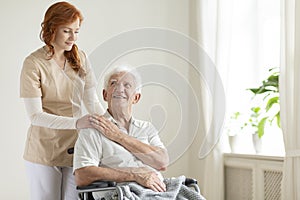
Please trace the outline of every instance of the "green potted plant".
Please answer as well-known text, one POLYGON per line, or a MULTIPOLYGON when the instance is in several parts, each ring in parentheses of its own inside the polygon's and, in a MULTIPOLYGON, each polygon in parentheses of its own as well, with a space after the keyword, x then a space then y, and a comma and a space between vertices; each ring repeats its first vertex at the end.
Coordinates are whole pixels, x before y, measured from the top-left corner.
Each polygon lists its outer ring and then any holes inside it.
POLYGON ((267 122, 273 124, 275 120, 277 125, 280 129, 280 117, 279 94, 279 72, 278 68, 269 68, 270 75, 266 79, 262 81, 262 83, 259 87, 255 88, 248 88, 253 94, 253 98, 260 98, 260 104, 255 106, 251 108, 251 113, 247 123, 251 125, 252 127, 256 128, 256 132, 260 138, 264 135, 267 122))
POLYGON ((279 72, 278 68, 269 69, 270 75, 264 80, 262 82, 260 86, 256 88, 247 89, 253 93, 252 101, 256 103, 250 108, 249 115, 245 123, 245 127, 250 127, 253 134, 253 144, 255 149, 257 153, 261 152, 262 143, 260 139, 265 134, 265 130, 267 125, 272 125, 276 120, 276 124, 280 129, 280 117, 279 94, 279 72))
POLYGON ((244 124, 244 128, 251 132, 252 134, 252 141, 254 149, 256 153, 260 153, 262 150, 262 142, 260 138, 262 137, 261 132, 264 132, 264 127, 267 120, 267 117, 263 117, 262 119, 262 111, 261 107, 257 106, 255 107, 251 107, 250 111, 249 116, 244 124))
POLYGON ((231 146, 231 140, 236 140, 236 135, 241 132, 252 132, 253 146, 258 146, 255 152, 259 153, 261 148, 261 138, 265 133, 265 131, 268 125, 273 125, 274 122, 276 122, 277 127, 280 128, 280 117, 279 94, 279 68, 269 68, 269 74, 267 78, 263 80, 259 86, 255 88, 247 88, 253 94, 252 99, 251 105, 247 112, 236 112, 232 114, 227 122, 225 127, 229 140, 231 146))

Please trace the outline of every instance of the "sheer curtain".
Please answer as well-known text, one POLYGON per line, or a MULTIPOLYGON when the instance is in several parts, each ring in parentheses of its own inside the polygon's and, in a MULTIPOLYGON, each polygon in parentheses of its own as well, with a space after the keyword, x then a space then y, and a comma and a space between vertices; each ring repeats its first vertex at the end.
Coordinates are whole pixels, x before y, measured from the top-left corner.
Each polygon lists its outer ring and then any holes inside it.
POLYGON ((281 109, 281 113, 282 127, 284 135, 284 139, 286 154, 284 162, 284 167, 282 187, 283 200, 289 200, 300 199, 300 137, 299 133, 300 129, 300 78, 300 55, 300 2, 297 0, 290 0, 286 1, 282 1, 282 35, 281 68, 280 87, 281 109))
MULTIPOLYGON (((197 41, 215 64, 217 74, 210 74, 210 76, 216 79, 220 75, 223 82, 227 80, 228 64, 231 51, 228 51, 230 44, 231 20, 231 16, 230 12, 231 8, 231 1, 205 0, 199 1, 191 1, 190 10, 191 8, 191 37, 197 40, 197 41)), ((210 132, 212 135, 212 143, 217 142, 213 149, 205 155, 204 149, 201 145, 199 153, 199 161, 197 165, 198 169, 194 169, 197 173, 201 174, 199 178, 201 187, 201 191, 207 199, 221 200, 224 199, 223 180, 223 168, 222 151, 223 138, 218 140, 219 131, 215 125, 218 116, 212 116, 209 128, 206 121, 199 122, 202 125, 206 125, 205 130, 212 128, 210 132)), ((212 102, 210 101, 203 101, 202 106, 204 115, 203 120, 207 120, 205 116, 209 115, 207 107, 209 107, 208 102, 212 102)), ((211 99, 214 103, 221 99, 211 99)), ((206 140, 205 136, 199 140, 206 140)), ((217 94, 212 94, 212 97, 217 96, 217 94)), ((226 101, 226 99, 222 99, 221 101, 226 101)), ((204 98, 207 98, 204 93, 204 98)), ((216 91, 210 91, 213 93, 216 91)))

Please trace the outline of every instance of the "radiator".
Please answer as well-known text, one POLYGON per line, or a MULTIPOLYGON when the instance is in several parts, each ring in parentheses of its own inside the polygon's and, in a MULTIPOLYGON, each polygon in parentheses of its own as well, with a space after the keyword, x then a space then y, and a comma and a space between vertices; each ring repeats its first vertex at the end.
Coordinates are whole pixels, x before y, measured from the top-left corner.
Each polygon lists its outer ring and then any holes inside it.
POLYGON ((265 156, 253 155, 231 154, 224 154, 224 159, 225 200, 281 200, 281 186, 282 176, 283 158, 281 157, 265 156))

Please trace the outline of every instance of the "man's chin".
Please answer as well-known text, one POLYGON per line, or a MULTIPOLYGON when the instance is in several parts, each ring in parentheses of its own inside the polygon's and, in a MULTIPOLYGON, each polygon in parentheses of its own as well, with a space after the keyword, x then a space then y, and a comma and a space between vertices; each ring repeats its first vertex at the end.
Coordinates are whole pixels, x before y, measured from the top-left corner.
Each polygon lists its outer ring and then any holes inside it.
POLYGON ((128 102, 126 100, 122 99, 117 99, 119 100, 113 100, 111 105, 114 107, 127 107, 128 106, 128 102))

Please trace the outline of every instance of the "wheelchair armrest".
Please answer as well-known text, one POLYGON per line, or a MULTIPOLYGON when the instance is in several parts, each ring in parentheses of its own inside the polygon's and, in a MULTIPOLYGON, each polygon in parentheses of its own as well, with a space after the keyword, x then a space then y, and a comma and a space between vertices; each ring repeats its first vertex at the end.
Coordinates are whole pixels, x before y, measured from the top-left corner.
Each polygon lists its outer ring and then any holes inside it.
MULTIPOLYGON (((81 190, 101 188, 116 187, 117 183, 113 181, 96 181, 86 186, 77 186, 77 190, 81 190)), ((186 178, 183 184, 187 186, 193 184, 197 184, 197 180, 192 178, 186 178)))
POLYGON ((193 184, 197 184, 197 180, 192 178, 186 178, 183 184, 187 186, 193 184))
POLYGON ((106 191, 113 190, 116 188, 116 182, 110 181, 96 181, 86 186, 77 186, 78 195, 78 199, 83 200, 90 199, 94 199, 92 195, 92 192, 102 191, 106 191))
POLYGON ((87 190, 94 189, 103 188, 107 188, 116 187, 117 183, 113 181, 96 181, 86 186, 77 186, 77 190, 87 190))

